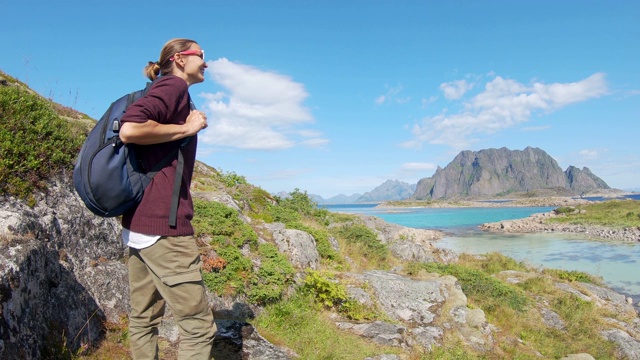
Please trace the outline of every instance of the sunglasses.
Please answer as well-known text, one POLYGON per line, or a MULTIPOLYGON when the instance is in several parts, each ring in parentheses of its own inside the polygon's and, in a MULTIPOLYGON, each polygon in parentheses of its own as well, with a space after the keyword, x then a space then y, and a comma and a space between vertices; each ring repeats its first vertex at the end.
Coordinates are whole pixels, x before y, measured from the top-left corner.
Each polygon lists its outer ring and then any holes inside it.
MULTIPOLYGON (((185 51, 179 52, 176 54, 187 55, 196 55, 200 57, 203 61, 205 58, 205 54, 204 50, 189 50, 185 51)), ((168 60, 173 61, 175 60, 175 55, 168 60)))

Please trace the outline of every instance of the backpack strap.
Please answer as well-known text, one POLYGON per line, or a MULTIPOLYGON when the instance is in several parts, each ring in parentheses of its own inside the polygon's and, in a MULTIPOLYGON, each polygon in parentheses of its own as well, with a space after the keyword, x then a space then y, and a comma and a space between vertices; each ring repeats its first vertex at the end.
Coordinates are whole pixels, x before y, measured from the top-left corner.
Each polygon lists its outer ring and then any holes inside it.
MULTIPOLYGON (((169 226, 174 227, 177 225, 177 213, 179 204, 181 183, 184 169, 184 159, 183 155, 182 150, 191 140, 193 136, 184 138, 177 150, 178 154, 177 163, 176 173, 174 183, 169 219, 169 226)), ((192 100, 190 100, 190 107, 193 111, 196 107, 192 100)))
POLYGON ((180 195, 180 190, 184 168, 184 163, 183 148, 191 141, 192 137, 188 137, 183 139, 179 146, 168 154, 149 171, 146 174, 147 178, 151 179, 160 171, 175 159, 177 152, 177 165, 174 182, 169 220, 169 226, 175 227, 177 223, 177 212, 180 195))
POLYGON ((169 225, 173 227, 177 226, 177 213, 179 202, 181 184, 184 167, 184 159, 183 155, 182 150, 191 139, 193 137, 187 137, 182 143, 178 149, 178 159, 174 184, 172 195, 172 199, 170 211, 169 221, 169 225))

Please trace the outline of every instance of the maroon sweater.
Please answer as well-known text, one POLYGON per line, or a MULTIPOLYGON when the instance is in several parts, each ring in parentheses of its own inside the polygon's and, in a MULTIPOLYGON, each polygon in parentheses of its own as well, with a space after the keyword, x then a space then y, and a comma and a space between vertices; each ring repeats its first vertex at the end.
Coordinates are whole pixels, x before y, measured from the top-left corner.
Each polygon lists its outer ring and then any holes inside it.
MULTIPOLYGON (((184 165, 177 216, 177 223, 175 227, 168 226, 171 201, 177 163, 177 151, 176 157, 172 162, 155 175, 151 183, 146 189, 141 203, 135 208, 126 212, 122 219, 122 226, 132 231, 149 235, 175 236, 192 235, 194 231, 191 222, 193 215, 193 204, 189 188, 194 167, 197 143, 195 135, 183 149, 184 165)), ((190 112, 190 97, 187 83, 181 78, 171 75, 166 75, 157 80, 152 86, 147 94, 129 107, 121 119, 122 123, 129 122, 142 123, 148 121, 156 121, 162 124, 184 124, 190 112)), ((175 150, 183 140, 151 145, 134 145, 144 167, 149 170, 169 153, 175 150)))

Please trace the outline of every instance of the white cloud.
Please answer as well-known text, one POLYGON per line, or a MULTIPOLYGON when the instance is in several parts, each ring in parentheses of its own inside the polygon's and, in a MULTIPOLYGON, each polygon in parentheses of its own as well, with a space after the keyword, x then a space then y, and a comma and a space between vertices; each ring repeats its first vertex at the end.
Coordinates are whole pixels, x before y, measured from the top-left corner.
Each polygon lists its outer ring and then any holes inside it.
POLYGON ((430 163, 418 163, 412 162, 414 163, 406 163, 402 165, 401 170, 408 171, 414 171, 431 170, 435 170, 438 166, 430 163))
POLYGON ((579 150, 579 155, 584 159, 590 159, 588 160, 597 159, 599 156, 599 154, 597 150, 585 149, 580 151, 579 150))
POLYGON ((422 107, 425 108, 436 101, 437 101, 437 97, 433 96, 432 96, 427 99, 428 98, 423 98, 421 102, 422 103, 422 107))
POLYGON ((459 80, 451 82, 440 84, 440 88, 443 92, 446 99, 453 100, 461 98, 465 93, 473 88, 473 84, 467 83, 467 80, 459 80))
POLYGON ((399 93, 403 90, 403 86, 399 85, 395 87, 390 87, 386 84, 387 93, 379 96, 375 99, 375 103, 379 105, 390 102, 393 102, 401 104, 408 103, 411 98, 409 97, 398 97, 399 93))
POLYGON ((545 84, 538 82, 528 86, 511 79, 505 79, 498 76, 486 84, 484 90, 466 102, 462 103, 462 110, 454 114, 448 114, 444 111, 439 115, 424 118, 420 124, 415 124, 412 130, 414 138, 402 144, 403 147, 419 148, 424 142, 447 145, 457 150, 468 148, 470 144, 476 142, 478 137, 500 131, 528 121, 534 112, 552 112, 570 104, 585 101, 589 99, 600 97, 608 93, 604 73, 596 73, 578 82, 545 84))
POLYGON ((303 85, 286 76, 245 65, 232 62, 225 58, 209 62, 207 71, 224 90, 216 93, 200 94, 205 100, 204 108, 209 117, 209 126, 202 136, 204 142, 212 145, 248 149, 265 149, 272 150, 285 149, 311 142, 318 143, 326 140, 318 138, 312 139, 305 138, 305 131, 296 131, 297 127, 314 122, 314 120, 308 109, 302 104, 308 95, 303 85))
POLYGON ((522 128, 522 131, 527 132, 537 131, 541 131, 546 130, 551 128, 553 126, 547 125, 545 126, 538 126, 526 127, 522 128))

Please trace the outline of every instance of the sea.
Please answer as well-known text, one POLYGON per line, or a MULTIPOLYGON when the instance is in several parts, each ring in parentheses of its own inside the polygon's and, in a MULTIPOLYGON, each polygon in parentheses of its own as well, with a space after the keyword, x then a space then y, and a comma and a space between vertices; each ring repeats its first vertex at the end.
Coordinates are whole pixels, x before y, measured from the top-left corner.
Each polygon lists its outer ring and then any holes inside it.
MULTIPOLYGON (((497 252, 534 267, 581 271, 600 277, 606 285, 618 292, 632 298, 636 305, 640 300, 640 243, 588 239, 584 236, 564 234, 501 234, 483 231, 478 227, 483 223, 525 218, 532 214, 551 211, 556 207, 498 207, 466 208, 388 208, 380 207, 376 204, 337 204, 320 206, 332 212, 355 213, 379 217, 389 223, 415 228, 440 230, 446 233, 444 238, 435 242, 436 247, 453 250, 458 253, 481 254, 497 252)), ((640 194, 632 194, 624 197, 640 201, 640 194)), ((606 198, 586 198, 595 201, 602 201, 606 198)))

